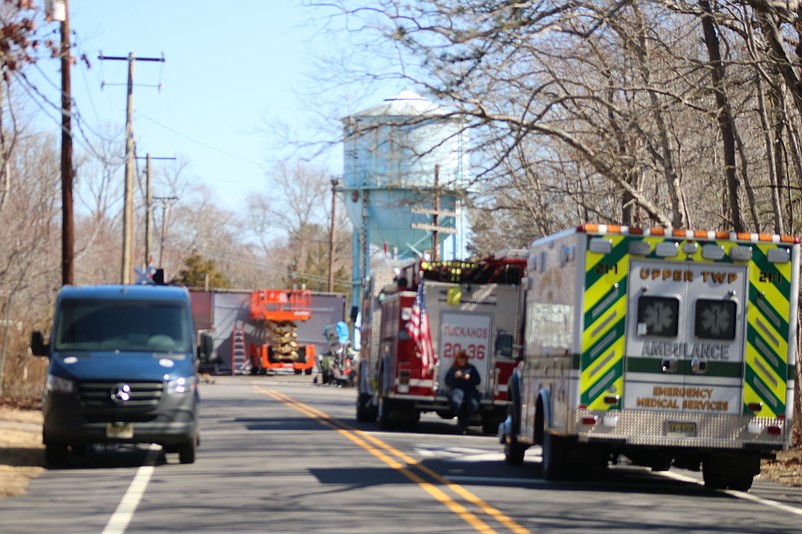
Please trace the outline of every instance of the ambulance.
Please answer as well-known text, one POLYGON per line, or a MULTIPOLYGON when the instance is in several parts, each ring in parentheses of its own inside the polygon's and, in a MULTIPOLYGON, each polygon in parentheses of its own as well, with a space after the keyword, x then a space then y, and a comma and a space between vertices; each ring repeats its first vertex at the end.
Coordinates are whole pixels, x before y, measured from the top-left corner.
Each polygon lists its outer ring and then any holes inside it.
POLYGON ((521 464, 528 447, 542 445, 544 479, 551 480, 587 475, 588 471, 625 458, 634 464, 664 471, 673 466, 702 471, 706 487, 747 491, 760 469, 760 460, 789 447, 792 435, 799 269, 799 238, 779 235, 641 228, 587 224, 532 242, 527 258, 524 361, 515 370, 509 384, 510 414, 499 429, 507 464, 521 464))

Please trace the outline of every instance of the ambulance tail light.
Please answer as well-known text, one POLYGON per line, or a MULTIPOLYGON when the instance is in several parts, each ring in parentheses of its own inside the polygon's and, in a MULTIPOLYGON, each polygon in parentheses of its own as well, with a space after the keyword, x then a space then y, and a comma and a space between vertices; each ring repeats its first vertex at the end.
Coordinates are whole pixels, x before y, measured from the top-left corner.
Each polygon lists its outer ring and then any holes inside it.
POLYGON ((594 415, 590 415, 588 416, 583 416, 581 420, 581 424, 588 426, 595 426, 598 421, 598 417, 594 415))
POLYGON ((779 426, 773 425, 766 428, 767 433, 771 435, 781 435, 782 431, 782 430, 779 426))
POLYGON ((747 404, 747 410, 751 412, 756 413, 760 412, 762 410, 763 406, 761 402, 754 402, 756 403, 751 403, 747 404))

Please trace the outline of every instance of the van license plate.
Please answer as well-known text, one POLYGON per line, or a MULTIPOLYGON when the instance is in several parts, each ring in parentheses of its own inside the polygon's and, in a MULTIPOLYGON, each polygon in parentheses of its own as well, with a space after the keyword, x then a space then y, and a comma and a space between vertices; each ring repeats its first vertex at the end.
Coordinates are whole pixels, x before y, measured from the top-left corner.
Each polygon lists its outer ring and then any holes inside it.
POLYGON ((127 439, 133 438, 134 434, 133 425, 124 423, 108 423, 106 429, 106 434, 108 438, 127 439))
POLYGON ((697 427, 696 422, 682 421, 666 421, 666 436, 671 437, 695 437, 697 434, 697 427))

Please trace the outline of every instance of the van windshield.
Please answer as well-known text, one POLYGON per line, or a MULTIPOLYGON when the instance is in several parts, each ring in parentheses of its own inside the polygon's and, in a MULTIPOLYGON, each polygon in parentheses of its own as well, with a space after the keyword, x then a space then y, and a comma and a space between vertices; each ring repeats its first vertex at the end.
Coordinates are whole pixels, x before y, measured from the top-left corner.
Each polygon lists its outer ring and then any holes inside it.
POLYGON ((178 302, 156 301, 127 301, 70 299, 62 301, 56 322, 55 351, 112 351, 189 352, 191 347, 188 319, 185 306, 178 302))

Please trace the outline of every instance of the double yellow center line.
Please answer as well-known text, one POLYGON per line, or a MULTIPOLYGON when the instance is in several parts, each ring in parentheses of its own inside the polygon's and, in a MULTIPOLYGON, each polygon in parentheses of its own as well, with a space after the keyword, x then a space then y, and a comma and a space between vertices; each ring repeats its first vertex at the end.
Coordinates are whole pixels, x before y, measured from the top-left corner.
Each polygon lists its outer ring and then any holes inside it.
POLYGON ((390 467, 398 471, 423 489, 461 518, 478 532, 489 533, 496 532, 474 513, 469 510, 438 487, 422 478, 415 470, 426 475, 457 495, 516 534, 530 533, 526 529, 464 488, 449 481, 441 475, 399 450, 369 434, 349 426, 325 413, 275 390, 254 386, 260 392, 298 411, 325 426, 332 429, 370 453, 390 467))

